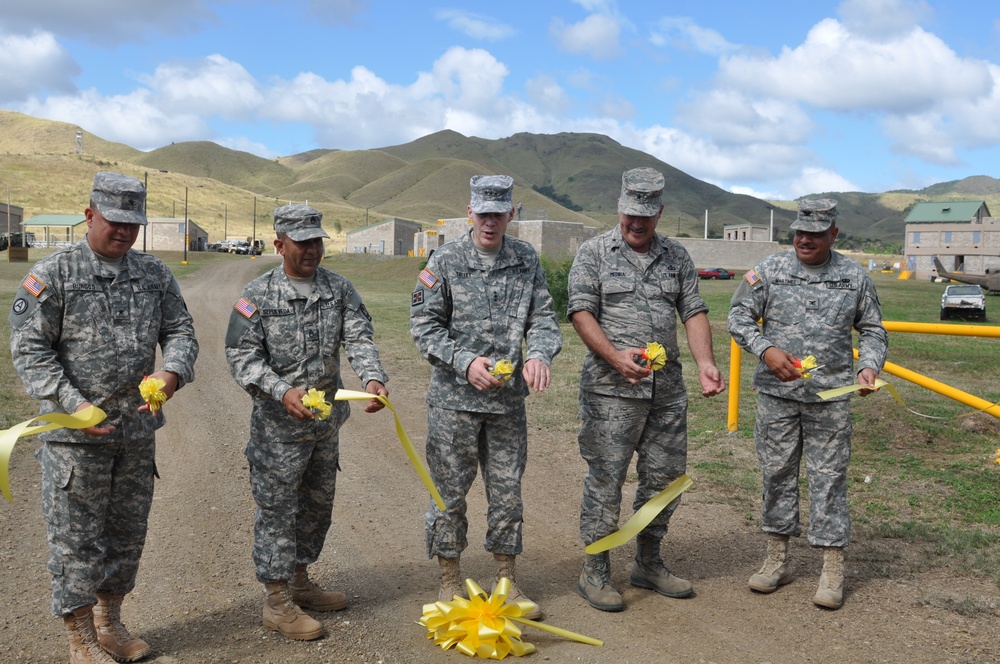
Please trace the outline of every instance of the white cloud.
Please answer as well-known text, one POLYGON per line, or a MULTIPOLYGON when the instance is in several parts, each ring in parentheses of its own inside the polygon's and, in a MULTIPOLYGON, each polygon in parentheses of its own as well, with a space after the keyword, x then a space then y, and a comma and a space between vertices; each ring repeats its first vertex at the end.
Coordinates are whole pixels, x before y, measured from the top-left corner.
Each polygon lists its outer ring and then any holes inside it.
POLYGON ((720 65, 720 85, 741 89, 750 94, 761 94, 802 101, 817 107, 845 111, 872 110, 903 113, 928 109, 947 97, 974 99, 991 91, 992 79, 984 61, 960 58, 939 38, 918 28, 896 38, 873 41, 851 33, 841 24, 831 19, 825 19, 812 28, 803 44, 795 49, 784 48, 778 57, 751 55, 738 55, 722 58, 720 65))
POLYGON ((527 81, 525 85, 528 98, 533 105, 542 112, 558 116, 565 115, 572 107, 573 103, 564 90, 553 77, 543 74, 527 81))
POLYGON ((74 96, 51 96, 43 101, 32 99, 14 109, 30 115, 75 124, 104 139, 124 143, 141 150, 154 149, 174 141, 202 140, 211 135, 208 127, 201 117, 188 113, 165 113, 157 106, 149 90, 138 90, 126 95, 104 96, 90 88, 74 96))
POLYGON ((74 90, 73 78, 80 73, 80 68, 63 46, 57 43, 51 33, 36 33, 28 36, 0 34, 0 101, 12 102, 45 92, 69 92, 74 90))
POLYGON ((215 140, 217 144, 230 149, 246 152, 259 156, 271 159, 280 156, 264 144, 244 136, 235 136, 233 137, 222 137, 215 140))
POLYGON ((445 22, 452 28, 475 39, 489 41, 499 41, 514 36, 517 32, 513 27, 487 15, 455 9, 441 9, 434 13, 437 19, 445 22))
POLYGON ((807 166, 802 169, 800 174, 791 181, 789 188, 792 199, 810 194, 828 192, 843 192, 860 191, 859 187, 837 173, 821 167, 807 166))
POLYGON ((635 107, 630 101, 623 97, 611 94, 607 94, 594 102, 595 113, 600 117, 610 118, 621 121, 626 121, 632 118, 635 113, 635 107))
POLYGON ((657 46, 664 46, 668 45, 685 48, 692 48, 698 52, 709 55, 720 55, 738 50, 738 46, 731 43, 715 30, 699 26, 694 20, 686 17, 664 17, 655 23, 650 34, 650 41, 657 46))
POLYGON ((717 88, 694 96, 679 106, 677 117, 679 124, 696 133, 708 136, 716 143, 725 144, 782 143, 789 144, 801 144, 807 141, 814 127, 810 118, 797 103, 782 100, 754 97, 732 89, 717 88))
POLYGON ((555 18, 550 25, 550 35, 562 50, 575 54, 586 55, 598 60, 616 58, 621 52, 620 40, 621 26, 615 18, 606 14, 591 14, 581 22, 567 25, 562 19, 555 18))
POLYGON ((164 110, 196 113, 202 115, 218 115, 229 118, 244 118, 256 112, 263 100, 256 81, 243 66, 215 53, 201 60, 190 62, 176 61, 158 66, 153 75, 139 78, 154 90, 164 110))

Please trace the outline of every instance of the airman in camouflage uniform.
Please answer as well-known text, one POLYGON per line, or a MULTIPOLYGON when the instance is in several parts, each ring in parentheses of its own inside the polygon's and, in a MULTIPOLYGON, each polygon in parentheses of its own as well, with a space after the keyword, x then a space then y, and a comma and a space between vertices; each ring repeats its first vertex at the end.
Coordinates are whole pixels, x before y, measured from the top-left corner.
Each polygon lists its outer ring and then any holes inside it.
MULTIPOLYGON (((437 249, 418 278, 411 305, 411 333, 418 348, 434 367, 428 394, 428 433, 426 449, 430 473, 446 505, 443 513, 433 502, 425 517, 428 557, 437 556, 441 569, 440 599, 450 601, 455 594, 463 594, 459 558, 467 543, 466 497, 480 465, 488 499, 486 550, 493 553, 498 565, 497 579, 507 576, 514 584, 508 599, 526 599, 516 586, 514 557, 522 552, 523 507, 520 487, 527 456, 527 429, 524 400, 530 389, 541 392, 550 384, 550 364, 561 348, 562 340, 545 277, 536 252, 528 243, 504 235, 515 210, 512 201, 513 179, 508 176, 476 176, 471 179, 471 197, 467 212, 473 225, 471 232, 437 249), (488 372, 502 360, 510 360, 516 370, 506 383, 488 372)), ((538 608, 529 615, 541 617, 538 608)))
MULTIPOLYGON (((253 399, 249 441, 245 452, 249 461, 251 489, 256 504, 253 555, 258 580, 266 585, 263 625, 292 639, 309 640, 323 636, 323 626, 300 608, 329 611, 347 608, 347 597, 341 592, 323 590, 308 578, 307 566, 319 558, 331 521, 339 459, 339 430, 351 413, 347 402, 333 400, 336 391, 343 387, 340 364, 341 345, 366 391, 374 395, 388 395, 385 385, 388 378, 373 340, 374 332, 371 317, 350 281, 318 265, 323 256, 322 213, 306 205, 287 205, 274 210, 275 246, 284 263, 248 284, 232 311, 225 344, 227 359, 234 379, 253 399), (301 401, 311 387, 324 392, 333 409, 327 419, 321 419, 301 401)), ((373 413, 384 406, 374 397, 364 410, 373 413)))
POLYGON ((881 321, 880 303, 870 278, 859 264, 830 249, 838 233, 836 201, 829 199, 805 199, 799 203, 793 250, 772 255, 749 271, 733 296, 728 329, 740 346, 761 359, 752 381, 759 394, 755 438, 763 482, 762 530, 769 534, 766 561, 748 583, 753 590, 768 593, 793 580, 787 557, 789 536, 800 535, 798 478, 801 457, 805 454, 810 498, 809 545, 824 548, 824 568, 814 603, 837 610, 843 602, 843 550, 850 541, 850 524, 847 499, 847 474, 851 441, 850 402, 848 396, 823 401, 816 393, 852 383, 856 372, 860 385, 872 387, 886 359, 888 337, 881 321), (806 381, 794 361, 813 354, 821 367, 806 381), (860 360, 855 371, 852 350, 852 327, 858 331, 860 360))
MULTIPOLYGON (((624 482, 632 456, 638 454, 638 485, 633 506, 638 509, 685 471, 687 444, 687 395, 683 381, 677 341, 677 319, 684 324, 690 348, 697 363, 703 397, 724 392, 725 384, 714 360, 707 306, 699 294, 697 273, 686 250, 678 243, 654 233, 663 208, 661 197, 665 178, 651 167, 625 171, 618 206, 620 224, 608 232, 586 241, 578 252, 569 275, 569 314, 572 324, 590 350, 583 364, 580 388, 580 416, 583 422, 579 437, 580 453, 587 462, 579 531, 586 546, 617 530, 624 482), (654 372, 638 361, 648 342, 662 343, 668 359, 664 368, 654 372)), ((633 586, 655 590, 668 597, 688 597, 694 592, 690 583, 671 574, 661 561, 660 546, 678 501, 672 502, 637 537, 637 555, 629 581, 633 586)), ((621 596, 612 584, 609 557, 606 553, 587 556, 577 590, 594 608, 605 611, 621 611, 624 607, 621 596)))
POLYGON ((39 411, 72 413, 94 404, 106 412, 107 420, 81 431, 62 428, 40 434, 44 444, 36 454, 42 469, 42 510, 48 526, 53 613, 65 619, 73 661, 111 662, 106 650, 122 661, 133 661, 150 653, 149 644, 129 634, 119 620, 122 598, 133 589, 146 535, 156 473, 154 431, 164 425, 163 411, 150 412, 137 387, 146 375, 164 380, 167 397, 194 378, 194 365, 198 352, 193 325, 178 285, 168 268, 158 258, 129 250, 146 224, 144 187, 138 180, 116 173, 102 172, 95 174, 90 203, 85 212, 89 232, 84 240, 37 261, 17 292, 10 315, 12 359, 28 394, 41 402, 39 411), (162 369, 155 369, 157 345, 162 349, 162 369))

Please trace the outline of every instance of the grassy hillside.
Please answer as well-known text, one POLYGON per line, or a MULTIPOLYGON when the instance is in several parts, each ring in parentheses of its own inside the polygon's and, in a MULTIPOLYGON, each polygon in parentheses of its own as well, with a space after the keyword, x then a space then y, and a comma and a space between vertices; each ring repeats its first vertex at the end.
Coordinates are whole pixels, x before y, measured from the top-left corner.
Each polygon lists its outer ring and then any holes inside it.
MULTIPOLYGON (((0 187, 9 187, 12 203, 25 207, 27 217, 43 213, 71 213, 83 210, 94 171, 118 170, 148 181, 150 216, 183 217, 186 193, 189 217, 209 232, 211 242, 225 235, 247 237, 254 233, 254 201, 257 207, 257 236, 270 237, 270 214, 276 206, 289 202, 307 202, 325 213, 328 230, 341 233, 391 215, 426 222, 464 214, 468 199, 468 179, 478 173, 507 173, 515 178, 515 198, 526 208, 544 210, 549 219, 575 221, 605 229, 614 224, 622 171, 639 166, 653 166, 665 175, 663 232, 701 237, 707 210, 710 236, 719 237, 726 223, 769 223, 772 209, 776 228, 783 234, 795 216, 795 201, 767 201, 731 193, 693 177, 649 155, 624 146, 603 135, 565 133, 549 135, 522 133, 498 140, 467 137, 453 131, 440 131, 406 144, 370 150, 317 149, 272 160, 206 142, 177 143, 146 153, 84 133, 82 154, 75 154, 77 126, 0 110, 0 187)), ((838 198, 844 238, 871 238, 897 244, 902 238, 903 220, 914 203, 929 200, 983 199, 1000 215, 1000 181, 983 175, 918 190, 880 193, 830 192, 810 195, 838 198)))

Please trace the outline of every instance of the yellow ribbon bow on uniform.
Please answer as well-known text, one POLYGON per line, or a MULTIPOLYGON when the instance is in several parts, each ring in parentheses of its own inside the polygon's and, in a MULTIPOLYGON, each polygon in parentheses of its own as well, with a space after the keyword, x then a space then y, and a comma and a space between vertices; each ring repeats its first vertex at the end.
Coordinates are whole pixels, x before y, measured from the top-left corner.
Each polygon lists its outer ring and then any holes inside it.
POLYGON ((664 347, 659 342, 648 342, 642 356, 646 361, 647 367, 654 371, 663 368, 667 360, 667 355, 664 347))
POLYGON ((489 371, 490 374, 502 381, 508 381, 512 376, 514 372, 514 365, 509 359, 502 359, 495 363, 489 371))

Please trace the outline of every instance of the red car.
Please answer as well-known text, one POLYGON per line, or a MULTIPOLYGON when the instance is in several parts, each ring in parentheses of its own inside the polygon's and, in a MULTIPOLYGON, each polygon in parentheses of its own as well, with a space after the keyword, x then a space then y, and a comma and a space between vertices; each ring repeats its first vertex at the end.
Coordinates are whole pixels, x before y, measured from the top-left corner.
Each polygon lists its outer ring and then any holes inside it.
POLYGON ((735 273, 722 268, 709 268, 698 270, 698 276, 702 279, 709 279, 713 280, 720 279, 731 279, 735 277, 735 273))

